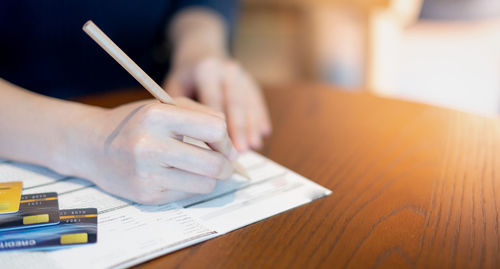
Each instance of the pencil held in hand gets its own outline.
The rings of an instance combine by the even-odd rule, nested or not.
[[[111,56],[126,70],[147,90],[158,100],[163,103],[172,105],[176,105],[175,101],[168,94],[165,90],[161,87],[148,75],[127,55],[96,25],[90,20],[83,25],[83,30],[99,45]],[[250,179],[248,174],[243,167],[238,162],[233,162],[233,167],[234,171],[246,178]]]
[[[127,55],[99,28],[90,20],[83,25],[83,30],[127,71],[145,88],[157,99],[163,103],[175,105],[174,100],[149,76]]]

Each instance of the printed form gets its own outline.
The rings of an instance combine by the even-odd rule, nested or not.
[[[62,176],[42,167],[0,160],[0,182],[11,181],[23,181],[23,194],[47,192],[58,192],[60,209],[64,209],[94,207],[98,208],[98,243],[51,251],[12,251],[0,252],[0,261],[3,268],[125,268],[182,248],[207,240],[320,198],[329,195],[331,191],[254,152],[249,152],[242,155],[239,161],[247,170],[252,180],[248,181],[235,174],[230,181],[219,181],[214,191],[210,194],[200,195],[181,201],[158,206],[139,205],[116,197],[102,191],[91,182],[83,179]]]

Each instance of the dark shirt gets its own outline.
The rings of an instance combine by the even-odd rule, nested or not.
[[[166,26],[176,13],[187,7],[199,6],[215,10],[224,18],[228,25],[232,25],[235,18],[237,5],[236,0],[188,0],[184,1],[166,0],[145,1],[141,0],[86,0],[82,1],[68,0],[64,1],[18,0],[1,0],[0,5],[0,77],[14,84],[39,93],[55,97],[66,98],[109,90],[135,87],[139,87],[138,83],[81,29],[86,20],[92,20],[147,73],[151,75],[159,84],[164,77],[169,64],[161,46],[165,43]]]

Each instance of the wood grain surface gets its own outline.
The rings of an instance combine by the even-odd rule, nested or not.
[[[327,87],[304,85],[286,89],[272,89],[265,92],[270,107],[274,129],[273,135],[268,139],[262,154],[332,190],[332,195],[214,239],[170,254],[139,266],[143,268],[500,268],[500,120],[424,105],[332,90]],[[145,90],[124,92],[87,98],[82,101],[109,106],[149,96]]]

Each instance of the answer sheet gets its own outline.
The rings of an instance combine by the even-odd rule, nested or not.
[[[2,268],[119,268],[128,267],[176,250],[207,240],[320,198],[329,195],[331,191],[285,168],[254,152],[249,152],[241,155],[239,161],[247,170],[252,180],[247,180],[236,174],[228,181],[219,181],[214,191],[210,194],[200,195],[184,200],[159,206],[139,205],[104,192],[95,186],[92,182],[83,179],[62,176],[45,168],[26,164],[0,160],[0,182],[11,181],[23,181],[23,194],[47,192],[58,192],[60,209],[97,207],[99,212],[97,243],[52,251],[16,251],[0,253],[0,264]]]

